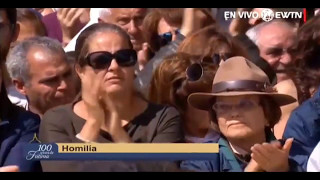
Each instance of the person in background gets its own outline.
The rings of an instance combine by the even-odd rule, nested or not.
[[[73,81],[75,85],[76,93],[77,94],[79,94],[81,91],[81,81],[78,75],[75,70],[76,56],[75,52],[73,51],[69,52],[66,53],[66,54],[68,62],[69,63],[72,70],[74,80]]]
[[[66,46],[73,37],[89,22],[89,13],[91,13],[91,9],[96,9],[94,8],[51,8],[55,11],[54,12],[43,16],[42,20],[45,25],[49,37],[56,39],[64,45],[62,46]]]
[[[240,42],[242,47],[248,52],[249,58],[249,59],[262,69],[268,76],[270,80],[270,81],[274,86],[277,82],[276,74],[275,72],[269,64],[260,56],[260,52],[259,49],[255,43],[251,40],[253,35],[256,35],[250,32],[255,29],[254,27],[263,22],[261,18],[254,19],[256,18],[251,18],[249,19],[245,18],[241,18],[237,15],[236,18],[232,19],[228,31],[233,38],[239,42]],[[261,11],[267,8],[237,8],[236,11],[237,13],[256,12],[261,13]]]
[[[17,39],[17,42],[22,41],[22,40],[37,36],[47,36],[47,33],[44,25],[41,19],[35,13],[35,12],[28,8],[17,8],[17,19],[18,23],[20,26],[20,30],[19,35]]]
[[[148,62],[147,60],[151,59],[160,49],[162,47],[173,41],[177,40],[177,38],[182,38],[179,32],[181,28],[184,8],[152,8],[146,16],[143,22],[144,37],[148,46],[148,59],[145,60],[139,68],[140,72]]]
[[[0,40],[1,38],[0,47],[0,60],[1,64],[5,63],[7,56],[7,54],[10,49],[13,45],[17,39],[19,34],[20,28],[19,24],[17,22],[17,12],[16,8],[0,8],[0,18],[1,24],[0,31]],[[17,92],[13,86],[9,75],[6,68],[4,68],[3,71],[3,80],[6,86],[8,95],[13,104],[15,104],[19,106],[23,106],[28,103],[27,102],[24,96]]]
[[[76,41],[80,33],[89,26],[95,23],[110,23],[118,25],[122,27],[130,36],[131,40],[134,45],[134,49],[138,52],[138,64],[141,64],[141,67],[147,61],[149,60],[148,50],[148,46],[145,42],[144,36],[144,32],[142,28],[142,23],[144,18],[148,12],[148,8],[91,8],[91,11],[96,11],[93,13],[90,12],[90,20],[85,27],[80,30],[75,36],[70,36],[69,42],[64,43],[66,52],[70,51],[74,51]]]
[[[135,85],[140,93],[145,97],[147,97],[149,92],[148,91],[150,87],[150,83],[152,76],[153,72],[156,68],[163,60],[167,56],[176,53],[178,47],[184,38],[194,32],[204,27],[216,23],[212,16],[208,11],[201,8],[185,8],[183,14],[183,19],[181,29],[177,34],[177,39],[160,48],[150,61],[146,64],[142,71],[138,72],[135,81]]]
[[[239,43],[235,40],[226,32],[225,32],[219,27],[215,25],[210,25],[199,30],[186,37],[182,42],[178,48],[178,53],[184,53],[196,56],[208,56],[214,58],[217,54],[224,58],[222,59],[227,59],[233,56],[242,56],[247,57],[248,55],[245,49],[242,48]]]
[[[39,162],[33,161],[27,161],[23,155],[25,145],[31,141],[34,136],[38,131],[40,121],[38,116],[29,112],[27,112],[11,103],[7,95],[6,84],[4,80],[7,72],[4,62],[11,43],[16,40],[19,30],[19,25],[16,24],[16,8],[0,8],[0,34],[1,38],[0,47],[0,108],[0,172],[32,171],[42,171]]]
[[[215,64],[211,57],[193,56],[186,54],[179,53],[166,57],[164,60],[157,68],[154,73],[152,78],[149,96],[149,101],[159,104],[169,105],[177,108],[182,119],[185,137],[186,141],[192,143],[202,143],[215,141],[219,136],[215,131],[210,121],[208,112],[196,109],[188,104],[187,99],[191,93],[200,92],[210,92],[213,78],[215,74],[218,64]],[[194,69],[198,70],[196,72],[188,75],[188,72]]]
[[[280,119],[278,123],[274,125],[273,132],[274,134],[277,139],[282,139],[287,123],[290,117],[292,112],[299,106],[299,102],[298,101],[287,105],[281,106],[281,110],[282,114]],[[280,93],[287,94],[295,98],[296,99],[298,99],[298,92],[296,87],[293,81],[291,79],[289,80],[282,81],[278,83],[273,87]],[[295,88],[290,88],[293,87]]]
[[[150,11],[145,18],[143,24],[143,28],[145,32],[146,43],[147,42],[148,43],[153,54],[157,52],[163,46],[171,42],[176,40],[182,25],[183,18],[184,8],[155,8],[150,10]]]
[[[42,16],[46,16],[51,14],[55,12],[56,12],[57,8],[34,8],[34,10],[35,10],[41,14]]]
[[[1,49],[0,50],[0,59],[1,63],[5,62],[7,54],[10,48],[11,44],[11,43],[15,42],[19,34],[20,28],[19,24],[17,22],[17,12],[16,8],[0,8],[0,18],[1,16],[0,23],[0,31],[1,29],[0,35],[1,39],[0,40]],[[6,77],[6,72],[4,72],[5,74],[4,80],[6,84],[8,83]]]
[[[253,30],[254,32],[250,39],[256,44],[259,49],[260,55],[263,59],[267,61],[277,74],[277,81],[278,83],[289,78],[287,73],[285,73],[286,68],[290,66],[294,62],[290,52],[292,49],[297,36],[296,28],[291,24],[281,19],[275,19],[269,22],[260,23],[259,25],[255,26]]]
[[[66,55],[60,43],[57,41],[47,37],[33,37],[35,38],[28,39],[17,44],[9,53],[6,64],[9,73],[13,83],[18,92],[19,92],[26,97],[28,101],[28,105],[26,108],[32,112],[42,117],[47,110],[56,106],[69,103],[75,98],[75,85],[73,81],[72,71],[69,63],[68,63]]]
[[[59,21],[62,32],[62,42],[64,48],[80,30],[86,26],[86,25],[90,20],[90,8],[59,8],[57,12],[57,18]]]
[[[320,108],[319,104],[320,100],[320,93],[319,89],[320,85],[320,65],[319,61],[320,57],[320,36],[319,29],[320,17],[316,16],[300,27],[298,33],[298,39],[297,43],[294,47],[292,54],[295,59],[292,69],[292,78],[298,90],[298,98],[300,106],[293,111],[287,123],[283,137],[288,138],[294,137],[294,141],[292,146],[293,148],[290,152],[290,157],[294,160],[297,171],[306,171],[307,169],[308,158],[320,140],[320,121],[319,112]]]
[[[45,27],[41,20],[41,18],[37,16],[35,11],[29,8],[17,8],[17,21],[19,25],[20,29],[17,39],[14,43],[11,43],[11,49],[19,42],[32,37],[41,36],[45,36],[47,35]],[[6,85],[9,99],[14,104],[22,107],[26,109],[27,109],[28,103],[26,97],[22,94],[16,90],[16,89],[12,83],[11,78],[7,77],[8,80]]]
[[[277,82],[276,87],[279,93],[286,93],[295,97],[298,97],[298,91],[292,78],[290,78],[289,71],[290,66],[292,66],[294,62],[294,58],[292,54],[297,35],[296,27],[290,23],[284,20],[280,19],[275,19],[269,22],[264,22],[254,27],[251,31],[254,31],[253,35],[250,37],[259,49],[260,55],[273,69],[276,73],[277,77]],[[289,105],[281,107],[282,111],[282,115],[281,119],[278,124],[274,126],[274,131],[277,138],[281,138],[282,136],[288,120],[293,110],[298,107],[298,101]]]
[[[8,169],[4,168],[3,171],[17,171],[17,170],[25,172],[41,171],[41,167],[39,161],[29,161],[25,159],[24,152],[24,147],[33,139],[34,135],[38,133],[39,128],[40,120],[38,116],[19,107],[12,104],[8,98],[5,86],[3,79],[3,70],[5,67],[2,62],[0,72],[0,116],[0,167],[4,166],[10,166],[14,165],[17,169]]]

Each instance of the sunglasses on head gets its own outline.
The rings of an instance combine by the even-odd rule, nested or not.
[[[96,69],[104,69],[109,68],[113,59],[115,59],[118,65],[122,67],[128,67],[133,66],[136,64],[137,60],[137,54],[135,50],[131,49],[123,49],[118,51],[113,54],[109,52],[105,51],[101,51],[90,53],[86,58],[87,64],[93,68]]]
[[[204,72],[203,64],[210,64],[219,65],[222,59],[224,62],[225,60],[230,58],[231,56],[231,54],[225,54],[221,55],[217,54],[214,54],[212,57],[206,56],[202,58],[201,62],[194,63],[187,68],[186,73],[187,79],[190,81],[195,81],[199,80],[203,76]]]

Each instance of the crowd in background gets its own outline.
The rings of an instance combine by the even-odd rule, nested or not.
[[[208,172],[287,172],[320,171],[320,17],[316,10],[307,21],[292,18],[282,19],[275,18],[267,22],[260,18],[242,18],[238,16],[227,21],[223,18],[226,11],[249,12],[261,13],[267,9],[274,12],[285,11],[294,11],[301,12],[302,8],[289,9],[283,8],[189,8],[0,8],[0,171],[7,172],[23,171],[32,172],[63,171],[79,172],[86,171],[185,171]],[[219,143],[219,152],[209,160],[149,161],[27,161],[23,154],[24,148],[36,136],[43,143]]]

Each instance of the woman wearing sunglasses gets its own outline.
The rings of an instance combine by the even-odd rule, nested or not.
[[[76,63],[75,68],[81,80],[82,88],[81,95],[76,101],[71,104],[59,107],[50,111],[45,115],[40,128],[40,135],[41,141],[46,143],[55,142],[87,142],[110,143],[174,143],[183,141],[183,136],[180,125],[180,118],[178,113],[174,108],[166,106],[151,104],[141,98],[135,90],[133,85],[134,75],[134,67],[137,61],[137,55],[132,46],[129,35],[119,27],[113,24],[101,23],[92,25],[82,32],[79,37],[76,44]],[[44,171],[81,171],[83,168],[80,163],[72,164],[72,162],[60,162],[57,164],[50,162],[43,162],[43,167]],[[96,169],[91,166],[88,167],[94,171],[113,171],[107,168],[111,166],[97,165]],[[121,170],[128,172],[130,168]]]
[[[231,57],[221,64],[217,72],[213,81],[211,93],[194,93],[189,96],[188,101],[195,108],[208,111],[213,122],[219,131],[221,136],[215,143],[219,143],[219,152],[212,161],[185,161],[181,163],[181,168],[186,169],[200,171],[222,172],[239,171],[289,171],[290,169],[288,158],[289,152],[293,139],[289,139],[285,141],[276,141],[271,129],[279,120],[281,115],[280,106],[288,104],[297,101],[292,96],[276,93],[270,84],[268,76],[259,68],[254,64],[243,57]]]
[[[216,60],[208,57],[202,59],[198,56],[191,56],[187,54],[179,53],[168,57],[158,66],[153,75],[151,82],[149,97],[150,101],[160,104],[167,104],[176,107],[179,111],[182,118],[186,141],[192,143],[200,143],[213,141],[217,139],[217,134],[211,125],[209,117],[206,111],[199,110],[189,105],[187,101],[188,96],[192,93],[199,92],[210,92],[214,76],[219,65],[214,63]]]

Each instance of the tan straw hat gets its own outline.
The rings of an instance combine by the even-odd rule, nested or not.
[[[253,63],[243,57],[237,56],[228,59],[222,63],[216,73],[214,80],[213,79],[212,92],[210,93],[194,93],[189,96],[188,101],[191,105],[198,109],[207,110],[212,107],[212,101],[214,97],[223,96],[230,96],[253,95],[265,95],[270,97],[274,99],[280,106],[289,104],[295,102],[296,100],[295,98],[289,95],[283,94],[279,94],[270,84],[268,76],[257,66]]]

